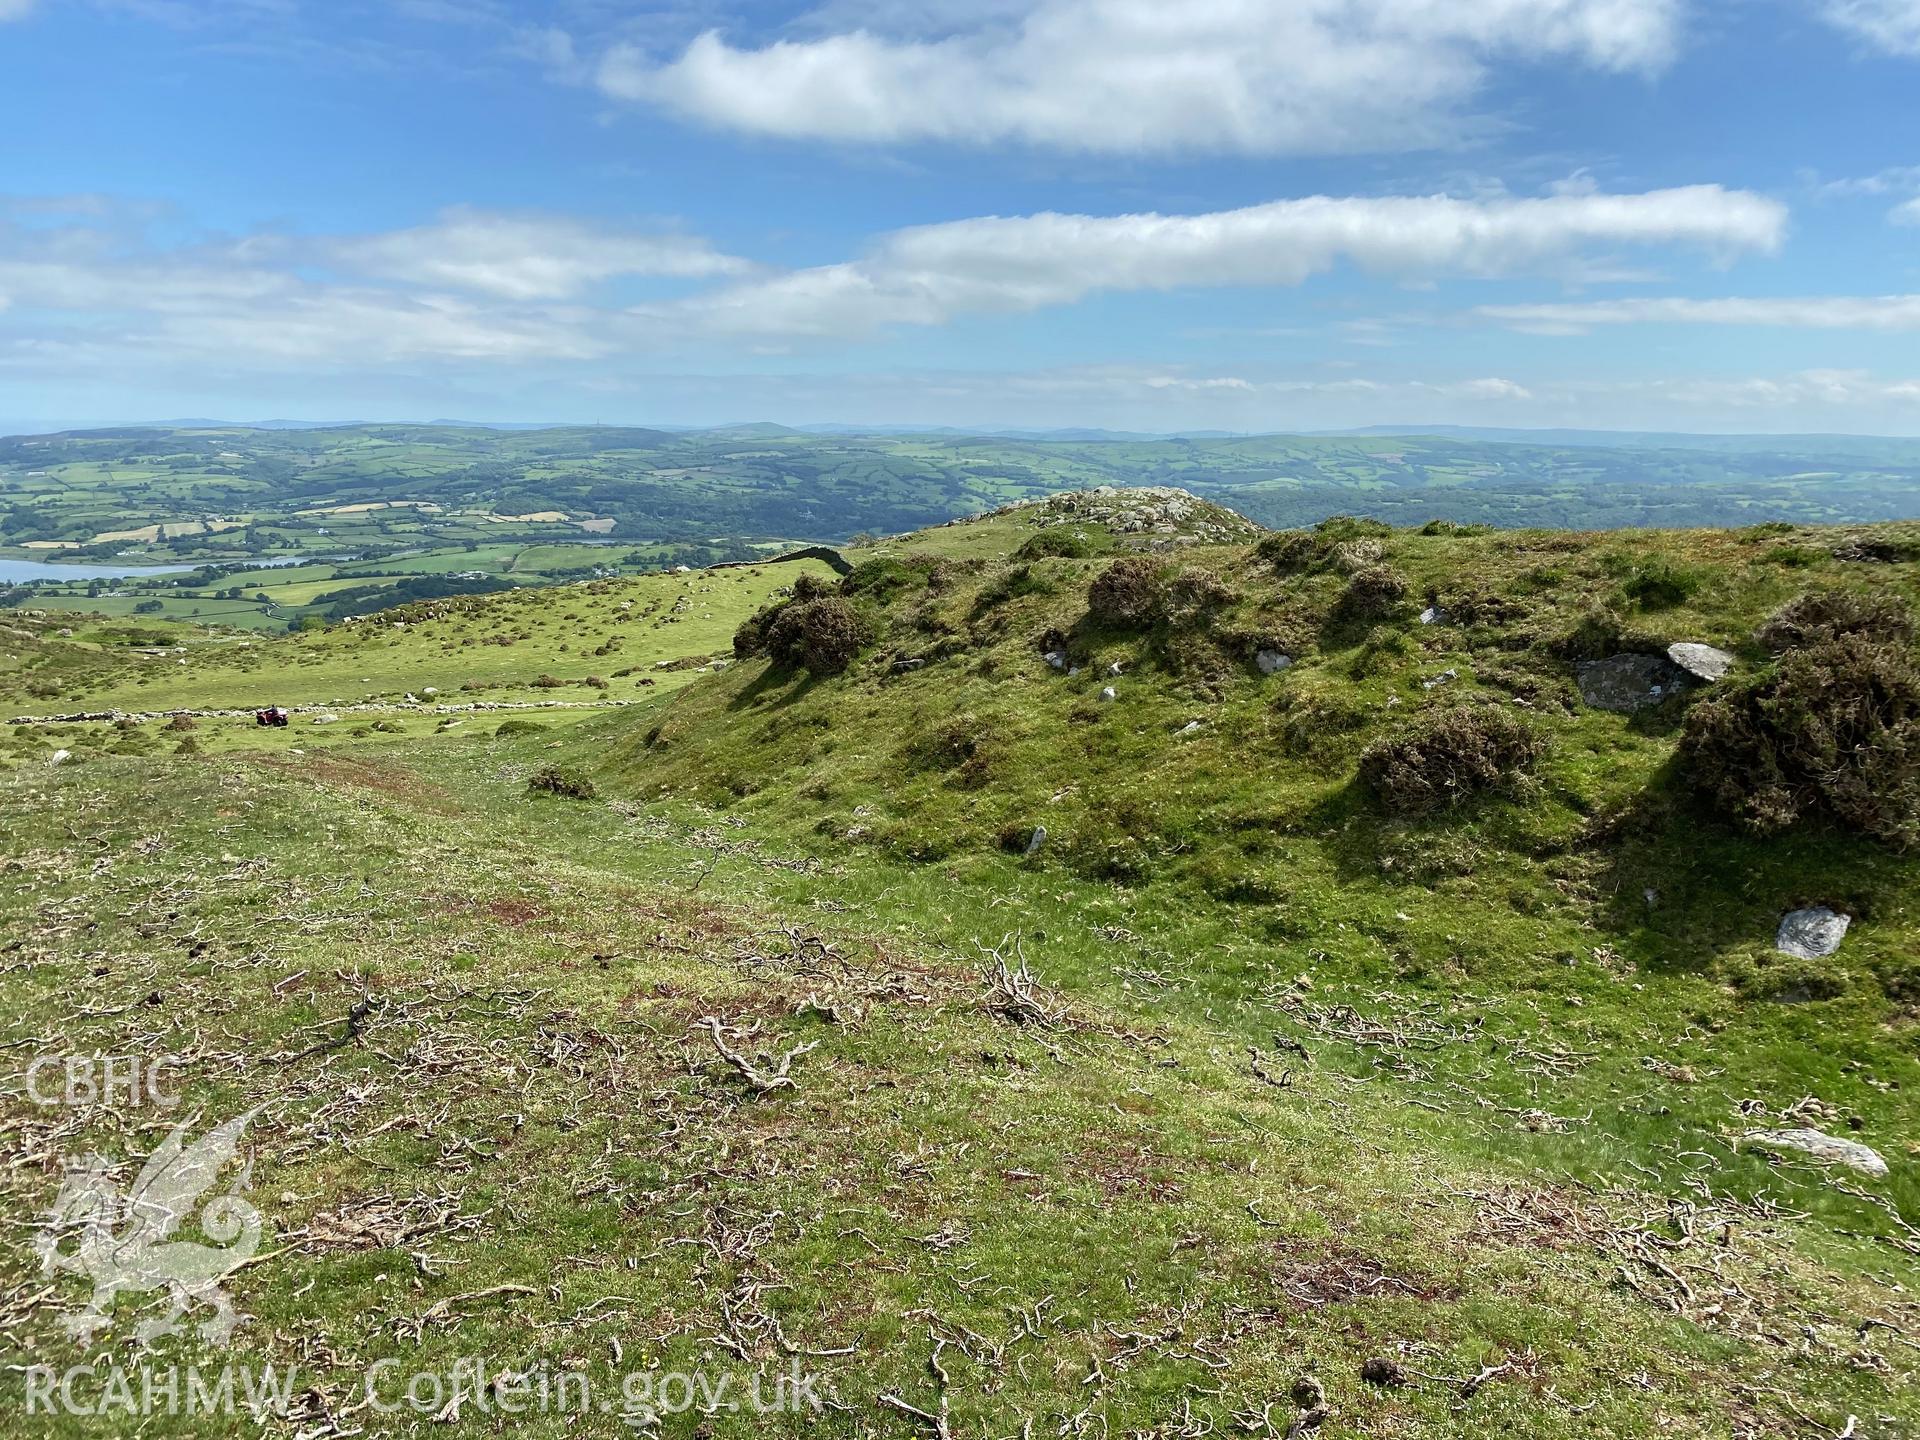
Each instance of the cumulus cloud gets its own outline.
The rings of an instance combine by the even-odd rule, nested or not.
[[[623,276],[702,278],[736,275],[749,268],[743,261],[720,254],[704,238],[598,228],[567,219],[533,215],[507,215],[457,208],[442,215],[436,224],[338,242],[328,248],[339,261],[361,272],[383,278],[478,292],[511,300],[568,299],[601,282]]]
[[[1894,224],[1913,226],[1920,226],[1920,197],[1901,204],[1890,212],[1889,218]]]
[[[1415,279],[1439,274],[1506,275],[1560,260],[1586,247],[1685,245],[1723,256],[1778,248],[1788,216],[1779,202],[1748,192],[1700,186],[1625,195],[1567,193],[1532,199],[1465,200],[1449,197],[1307,198],[1197,216],[1142,214],[1107,217],[1059,214],[965,220],[895,232],[861,259],[733,285],[693,299],[669,313],[713,331],[786,335],[861,335],[892,324],[937,325],[967,313],[1015,313],[1071,303],[1100,292],[1160,291],[1191,287],[1296,285],[1344,261],[1372,273]]]
[[[1520,330],[1542,334],[1582,334],[1595,327],[1646,324],[1736,326],[1900,332],[1920,331],[1920,294],[1873,297],[1745,298],[1688,299],[1675,297],[1618,299],[1581,303],[1482,306],[1473,314]]]
[[[1290,287],[1342,264],[1394,279],[1506,275],[1579,266],[1588,250],[1684,246],[1721,258],[1778,247],[1787,224],[1785,207],[1757,194],[1708,186],[1623,195],[1568,190],[1538,198],[1312,197],[1211,214],[983,217],[884,234],[863,257],[781,274],[723,254],[699,237],[592,224],[564,216],[452,210],[423,225],[372,235],[317,237],[270,233],[180,245],[153,240],[155,217],[138,208],[88,198],[0,202],[0,301],[14,355],[72,358],[76,344],[125,355],[269,362],[284,368],[452,361],[523,363],[602,361],[663,351],[860,338],[900,325],[941,325],[962,316],[1023,313],[1106,294],[1225,286]],[[1168,375],[1184,384],[1227,393],[1235,378]],[[669,296],[636,304],[623,288],[671,284]],[[1461,397],[1517,398],[1490,379]]]
[[[1893,55],[1920,57],[1920,0],[1825,0],[1823,7],[1826,18],[1833,24],[1877,49]]]
[[[1008,141],[1085,151],[1140,152],[1215,149],[1255,152],[1348,153],[1447,143],[1467,129],[1460,114],[1498,60],[1562,61],[1607,71],[1651,71],[1667,63],[1677,46],[1683,0],[1232,0],[1027,0],[947,16],[933,34],[917,34],[894,5],[876,10],[867,25],[750,48],[709,30],[668,61],[632,44],[610,48],[598,68],[598,85],[612,97],[657,106],[719,128],[770,136],[870,143],[929,141],[986,144]]]
[[[707,277],[738,274],[744,267],[697,239],[598,228],[560,218],[453,211],[434,224],[372,236],[311,239],[272,234],[174,248],[147,242],[137,228],[84,218],[55,227],[7,223],[4,215],[31,210],[0,205],[0,302],[35,353],[63,353],[61,345],[109,336],[120,350],[171,356],[251,357],[271,362],[372,364],[434,360],[521,362],[599,360],[623,348],[627,326],[613,306],[572,303],[583,289],[622,276]]]

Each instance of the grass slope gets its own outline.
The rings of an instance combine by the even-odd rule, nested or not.
[[[853,581],[880,638],[844,677],[814,680],[750,660],[552,736],[459,732],[323,752],[267,735],[258,751],[18,765],[0,783],[10,823],[0,866],[6,1053],[178,1053],[187,1108],[222,1117],[264,1103],[249,1149],[275,1253],[234,1277],[243,1358],[303,1367],[300,1399],[267,1432],[490,1433],[510,1423],[472,1401],[435,1417],[359,1405],[369,1364],[586,1370],[603,1388],[649,1367],[820,1374],[822,1414],[668,1416],[660,1434],[1640,1436],[1895,1435],[1915,1423],[1916,1121],[1913,861],[1818,830],[1757,843],[1692,812],[1669,774],[1681,702],[1631,719],[1584,710],[1570,691],[1570,656],[1583,647],[1701,638],[1736,649],[1780,600],[1825,585],[1915,595],[1912,566],[1836,559],[1905,534],[1367,535],[1412,582],[1407,602],[1361,623],[1337,618],[1338,564],[1281,574],[1246,543],[1191,546],[1225,518],[1204,509],[1142,533],[1053,508],[891,541]],[[1424,708],[1478,693],[1524,706],[1549,743],[1536,788],[1421,822],[1386,819],[1353,781],[1359,750]],[[6,1213],[23,1226],[53,1201],[61,1157],[100,1150],[130,1179],[168,1122],[130,1105],[45,1109],[0,1095]],[[1134,631],[1086,623],[1089,586],[1115,553],[1153,545],[1169,567],[1211,570],[1220,584],[1185,587],[1206,621]],[[0,1280],[15,1364],[78,1362],[56,1319],[85,1287],[40,1276],[17,1245]],[[1745,1128],[1788,1118],[1860,1133],[1894,1165],[1887,1181],[1831,1176],[1737,1143]],[[1839,958],[1812,976],[1769,953],[1778,911],[1805,899],[1841,901],[1859,917]],[[594,779],[599,801],[531,794],[528,777],[558,762]],[[623,1433],[606,1412],[514,1421],[530,1434]],[[260,1433],[253,1420],[149,1417],[145,1434]],[[100,1419],[30,1416],[22,1433],[99,1433]],[[1297,664],[1264,677],[1249,648],[1285,642]],[[373,663],[386,632],[358,627],[336,642]],[[1417,622],[1430,587],[1457,623]],[[1048,666],[1041,641],[1065,645],[1078,676]],[[788,1054],[792,1086],[753,1085]],[[100,1352],[131,1361],[127,1325]]]

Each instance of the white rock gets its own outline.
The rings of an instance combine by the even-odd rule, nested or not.
[[[1184,736],[1193,734],[1203,729],[1203,722],[1197,719],[1191,721],[1175,732],[1176,736]]]
[[[1450,668],[1430,678],[1423,681],[1423,689],[1431,690],[1454,681],[1459,677],[1457,669]]]
[[[1851,924],[1851,917],[1821,905],[1790,912],[1782,918],[1776,937],[1775,950],[1802,959],[1825,958],[1837,952]]]
[[[424,687],[420,693],[424,696],[429,697],[439,694],[437,687]]]
[[[1431,606],[1426,608],[1420,613],[1419,622],[1423,625],[1429,626],[1446,623],[1448,619],[1447,611],[1437,606]]]
[[[1272,675],[1288,669],[1294,662],[1291,657],[1280,651],[1271,649],[1261,649],[1256,656],[1256,664],[1263,675]]]
[[[1100,693],[1100,700],[1104,702],[1112,702],[1117,700],[1117,692],[1114,687],[1104,687]]]
[[[1052,650],[1044,653],[1043,659],[1050,667],[1057,671],[1064,671],[1067,667],[1068,658],[1065,650]]]
[[[337,714],[330,713],[315,714],[310,723],[314,725],[326,725],[338,723],[340,718]]]
[[[1106,673],[1112,677],[1121,677],[1124,673],[1124,667],[1121,662],[1115,661],[1110,664]]]
[[[1735,657],[1720,649],[1697,642],[1681,642],[1668,647],[1667,655],[1671,661],[1692,676],[1708,682],[1716,682],[1724,678],[1736,664]]]
[[[71,757],[71,751],[63,748],[55,751],[49,759],[49,764],[55,766],[62,764]]]
[[[1808,1128],[1750,1131],[1745,1137],[1748,1142],[1767,1149],[1783,1149],[1805,1154],[1826,1162],[1844,1165],[1874,1177],[1884,1177],[1889,1173],[1886,1160],[1868,1146]]]
[[[1041,851],[1047,840],[1049,834],[1044,826],[1036,826],[1024,853],[1029,857]]]

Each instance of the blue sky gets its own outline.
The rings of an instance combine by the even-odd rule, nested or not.
[[[1271,430],[1405,423],[1920,434],[1920,0],[829,0],[822,5],[696,0],[0,0],[0,427],[189,416],[717,423],[736,420]]]

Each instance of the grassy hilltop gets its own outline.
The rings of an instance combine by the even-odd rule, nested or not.
[[[649,1367],[819,1375],[822,1412],[665,1416],[662,1435],[1899,1436],[1914,1426],[1920,1274],[1920,870],[1914,859],[1920,527],[1900,524],[1612,534],[1341,522],[1277,534],[1177,492],[1106,492],[1031,503],[852,550],[845,579],[814,562],[459,598],[315,634],[254,640],[181,626],[128,643],[125,622],[8,615],[0,696],[19,715],[289,704],[380,706],[270,732],[224,717],[23,725],[3,785],[6,1045],[182,1055],[181,1090],[211,1120],[267,1105],[248,1142],[273,1254],[233,1278],[243,1355],[303,1368],[303,1393],[267,1433],[493,1433],[510,1422],[471,1401],[436,1414],[371,1410],[357,1386],[373,1361],[445,1370],[461,1355],[616,1378]],[[64,1157],[99,1149],[131,1176],[167,1127],[131,1105],[55,1112],[1,1096],[9,1218],[45,1212]],[[10,1248],[0,1283],[19,1363],[76,1363],[56,1317],[84,1291]],[[1748,1135],[1803,1126],[1873,1146],[1888,1175],[1825,1167]],[[1773,949],[1782,914],[1813,904],[1853,917],[1837,955],[1804,961]],[[1663,691],[1629,714],[1589,704],[1618,656]],[[1664,657],[1689,642],[1732,658],[1721,679],[1683,679]],[[518,1422],[530,1434],[632,1433],[606,1413]],[[438,709],[474,698],[563,705],[532,716]],[[241,1433],[236,1422],[158,1418],[144,1434]]]

